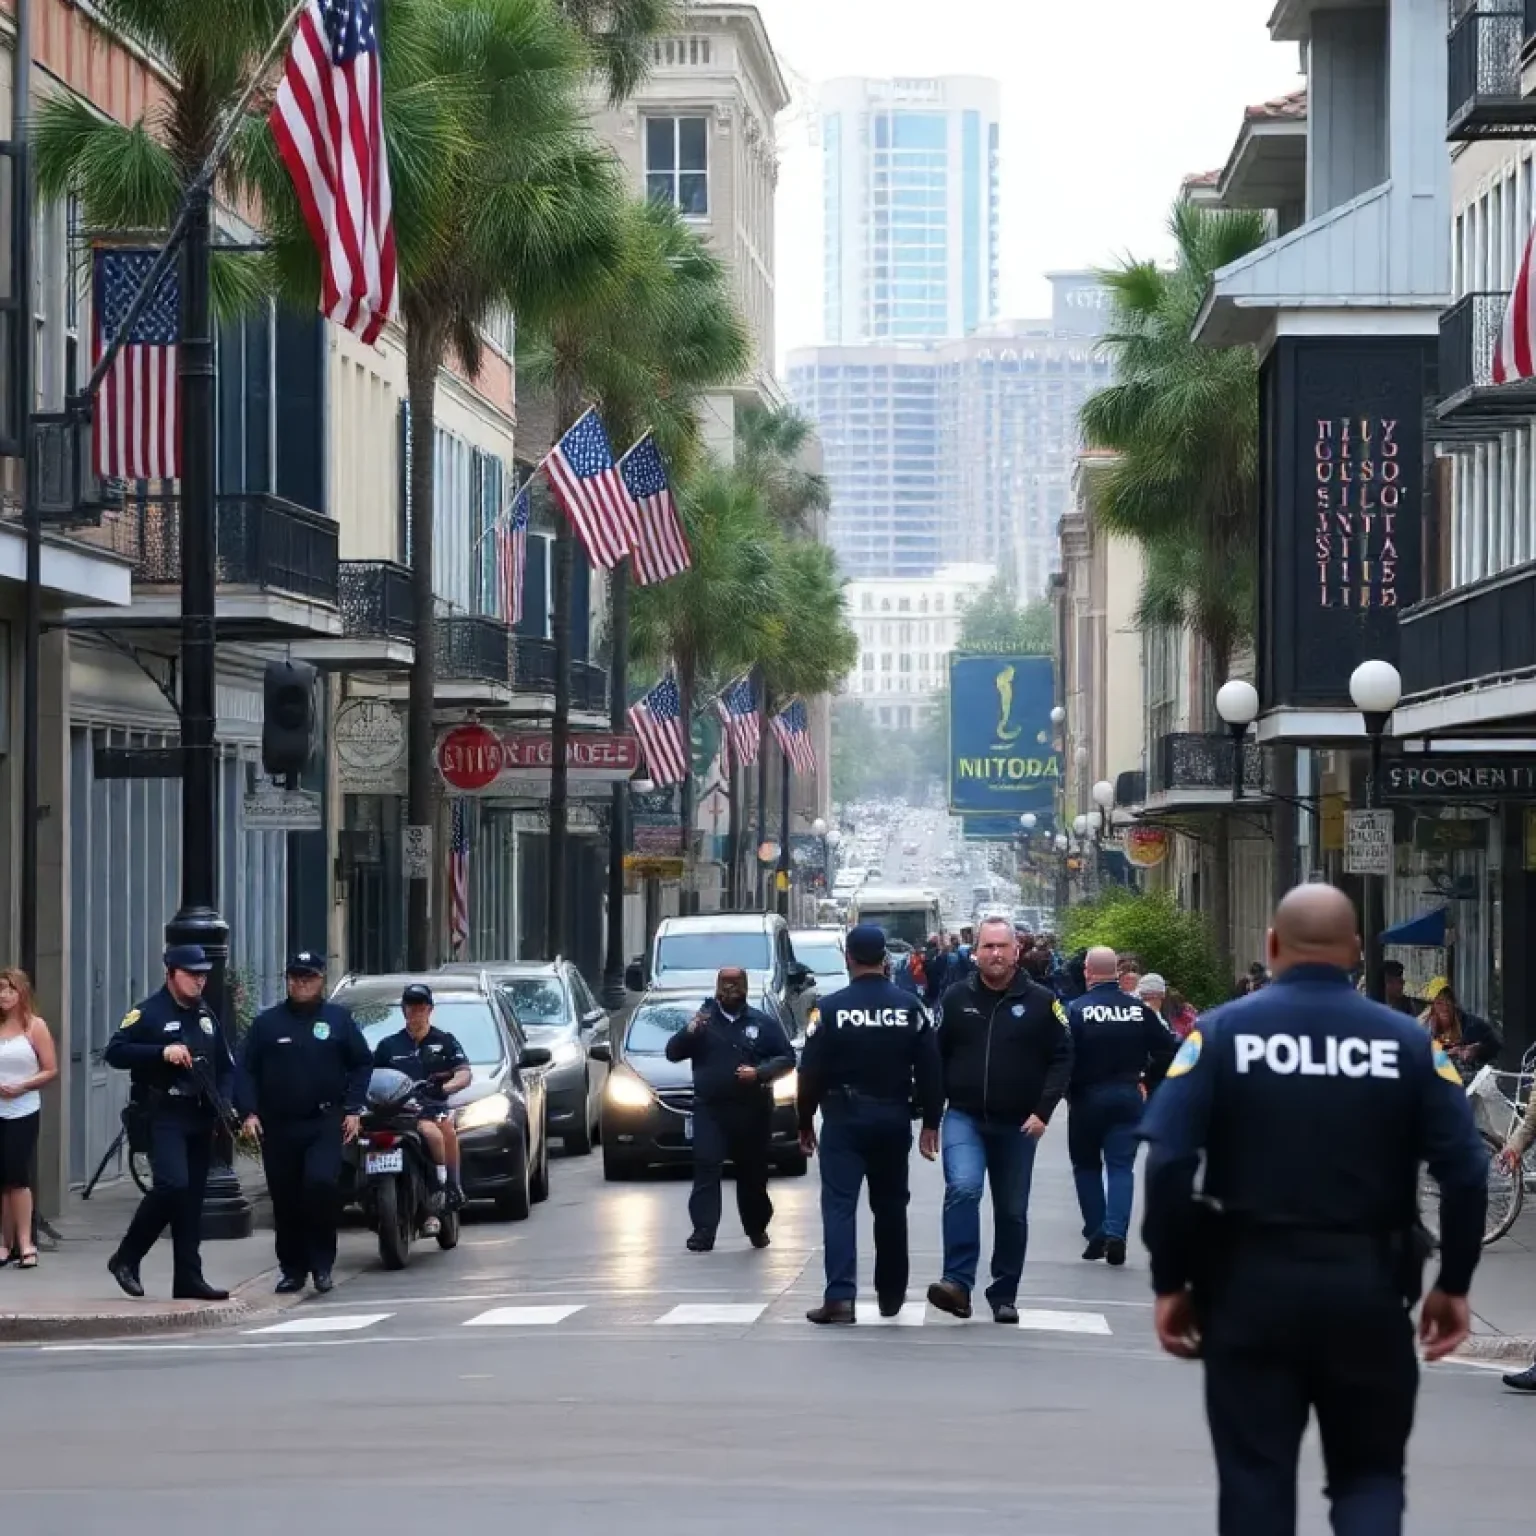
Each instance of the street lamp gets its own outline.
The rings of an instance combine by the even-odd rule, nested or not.
[[[1115,787],[1109,780],[1100,780],[1093,785],[1091,795],[1094,802],[1107,816],[1113,809],[1115,802]]]
[[[1369,742],[1370,757],[1365,793],[1367,811],[1374,811],[1380,775],[1382,740],[1392,715],[1402,696],[1402,679],[1396,667],[1384,660],[1374,659],[1363,662],[1352,673],[1349,685],[1351,699],[1362,715]],[[1378,1002],[1385,998],[1381,936],[1385,875],[1371,872],[1363,877],[1362,910],[1365,945],[1365,978],[1367,995]]]
[[[1034,812],[1026,812],[1021,814],[1020,819],[1020,824],[1026,833],[1032,832],[1037,827],[1037,818]]]
[[[1067,852],[1069,845],[1068,837],[1063,833],[1057,833],[1054,838],[1054,845],[1055,849],[1058,854],[1064,854]]]
[[[1072,825],[1074,834],[1080,839],[1085,838],[1089,824],[1087,815],[1080,814],[1075,817]]]
[[[1234,801],[1243,799],[1244,759],[1243,742],[1249,728],[1257,717],[1259,710],[1259,696],[1253,685],[1245,680],[1233,679],[1225,683],[1217,693],[1216,704],[1218,714],[1228,727],[1232,742],[1232,784]]]
[[[1088,813],[1086,817],[1086,823],[1090,835],[1096,838],[1104,826],[1104,817],[1102,812],[1097,809]]]
[[[1053,726],[1059,728],[1066,722],[1066,711],[1061,705],[1057,705],[1052,708],[1049,718]]]
[[[1075,749],[1074,756],[1074,762],[1079,769],[1085,768],[1088,764],[1090,756],[1089,749],[1085,746],[1080,745]]]
[[[811,825],[811,831],[814,836],[822,839],[826,838],[828,831],[828,823],[822,818],[817,816]]]

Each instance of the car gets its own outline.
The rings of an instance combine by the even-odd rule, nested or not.
[[[347,975],[338,985],[331,999],[351,1010],[371,1048],[406,1026],[400,994],[413,981],[431,986],[434,997],[433,1025],[455,1036],[468,1058],[474,1082],[449,1102],[459,1139],[461,1184],[468,1201],[491,1201],[501,1218],[526,1220],[532,1206],[549,1198],[549,1166],[544,1069],[552,1063],[551,1051],[529,1042],[509,1003],[482,971],[460,974]],[[473,1102],[454,1102],[473,1095]]]
[[[691,992],[696,998],[713,994],[719,969],[736,966],[746,972],[750,993],[773,1000],[793,1041],[802,1043],[815,1006],[816,991],[812,972],[794,956],[786,920],[778,913],[752,912],[711,914],[666,918],[658,925],[648,962],[633,962],[626,970],[626,987],[631,991],[663,990]]]
[[[601,1141],[605,1180],[618,1181],[635,1177],[654,1167],[687,1166],[692,1162],[692,1117],[694,1102],[691,1062],[669,1062],[664,1053],[668,1038],[687,1026],[698,1010],[701,997],[696,989],[653,989],[641,999],[612,1040],[593,1043],[589,1054],[610,1067],[604,1092]],[[808,1163],[799,1146],[795,1072],[773,1084],[772,1163],[781,1173],[803,1177]],[[759,988],[749,988],[749,1002],[767,1012],[774,1004]]]
[[[594,997],[579,970],[568,961],[456,963],[442,968],[442,974],[483,973],[508,1001],[529,1042],[549,1050],[553,1059],[544,1074],[548,1133],[560,1138],[567,1153],[583,1155],[591,1153],[599,1129],[605,1066],[588,1058],[587,1048],[600,1032],[606,1034],[607,1013]]]
[[[795,958],[809,968],[813,976],[820,999],[848,984],[844,929],[840,926],[821,926],[813,928],[791,930],[790,937]]]

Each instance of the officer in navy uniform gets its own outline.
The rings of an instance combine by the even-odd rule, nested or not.
[[[798,1107],[801,1146],[808,1156],[819,1148],[813,1118],[821,1110],[821,1195],[826,1281],[823,1304],[807,1313],[808,1320],[818,1325],[855,1323],[857,1284],[856,1217],[861,1185],[868,1180],[875,1244],[874,1284],[881,1317],[896,1318],[905,1302],[909,1273],[907,1214],[913,1104],[921,1114],[920,1151],[930,1161],[937,1156],[944,1087],[935,1028],[914,996],[885,978],[886,938],[880,926],[859,924],[848,933],[845,946],[851,982],[820,1003],[820,1020],[810,1029],[799,1068]]]
[[[1087,1262],[1103,1259],[1116,1268],[1125,1263],[1135,1184],[1136,1134],[1145,1098],[1162,1080],[1180,1044],[1151,1007],[1119,988],[1115,951],[1101,946],[1088,949],[1084,961],[1086,992],[1067,1006],[1074,1046],[1072,1076],[1069,1091],[1068,1147],[1087,1245],[1082,1256]]]
[[[135,1092],[146,1100],[153,1180],[107,1268],[125,1293],[138,1299],[145,1294],[138,1270],[146,1254],[169,1224],[174,1248],[173,1296],[178,1299],[225,1301],[228,1293],[208,1285],[202,1274],[200,1255],[201,1212],[216,1126],[228,1109],[235,1064],[217,1019],[202,997],[212,965],[201,945],[178,945],[165,950],[166,985],[128,1012],[104,1052],[107,1066],[130,1071]]]
[[[325,961],[317,952],[301,951],[291,957],[286,968],[287,999],[256,1016],[246,1037],[237,1078],[236,1106],[248,1134],[260,1137],[268,1190],[272,1198],[276,1249],[281,1275],[275,1289],[279,1295],[300,1292],[312,1274],[316,1292],[330,1292],[337,1245],[343,1145],[357,1138],[372,1068],[372,1051],[349,1010],[323,998]]]
[[[1468,1288],[1480,1255],[1488,1167],[1457,1070],[1414,1022],[1356,993],[1348,979],[1361,954],[1352,905],[1342,891],[1317,883],[1291,891],[1276,910],[1267,948],[1275,984],[1209,1013],[1184,1041],[1140,1131],[1149,1145],[1144,1236],[1151,1255],[1158,1338],[1168,1353],[1205,1361],[1206,1406],[1218,1470],[1220,1532],[1225,1536],[1294,1536],[1298,1452],[1311,1410],[1317,1416],[1337,1536],[1394,1536],[1402,1530],[1405,1456],[1418,1385],[1410,1306],[1419,1296],[1428,1245],[1417,1223],[1417,1180],[1426,1162],[1441,1191],[1440,1275],[1422,1305],[1418,1335],[1427,1359],[1438,1360],[1469,1334]],[[1202,1152],[1206,1166],[1199,1200],[1192,1189]]]

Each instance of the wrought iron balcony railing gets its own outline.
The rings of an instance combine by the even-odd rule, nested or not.
[[[512,632],[503,621],[489,616],[470,614],[454,614],[439,617],[436,622],[436,672],[439,679],[478,682],[510,687],[513,679],[513,662]]]
[[[344,632],[347,636],[413,642],[415,635],[410,569],[395,562],[383,560],[342,560],[340,564],[339,590]]]
[[[1401,615],[1399,663],[1406,695],[1456,689],[1457,685],[1530,671],[1536,667],[1536,562],[1526,562],[1474,583],[1455,588],[1407,608]]]
[[[1215,796],[1230,796],[1233,786],[1233,742],[1230,736],[1219,733],[1176,732],[1157,738],[1147,787],[1149,796],[1181,791],[1206,791]],[[1245,793],[1264,794],[1270,789],[1268,756],[1256,740],[1243,743],[1243,783]]]
[[[525,636],[515,636],[516,663],[515,674],[517,690],[527,693],[553,693],[555,679],[554,644],[552,640]]]
[[[572,668],[572,708],[593,712],[606,710],[608,706],[608,674],[605,668],[586,662],[574,662]]]
[[[1452,142],[1528,136],[1536,122],[1536,99],[1525,95],[1522,89],[1523,60],[1529,42],[1536,33],[1536,0],[1452,0],[1447,59],[1448,102],[1447,136]]]
[[[1494,356],[1509,296],[1503,292],[1473,292],[1464,296],[1440,315],[1438,347],[1438,417],[1442,422],[1466,424],[1479,419],[1502,417],[1527,417],[1536,415],[1536,382],[1527,381],[1500,385],[1494,381]]]

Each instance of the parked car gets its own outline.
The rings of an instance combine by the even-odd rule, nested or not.
[[[795,958],[811,970],[819,999],[847,985],[848,978],[845,948],[845,930],[841,925],[792,930],[790,936]]]
[[[626,972],[626,985],[630,991],[670,991],[691,993],[697,996],[713,994],[719,969],[736,966],[746,973],[751,995],[772,998],[790,1019],[785,1029],[796,1043],[801,1045],[816,1002],[814,974],[794,954],[786,921],[778,913],[717,913],[664,919],[658,926],[648,960],[631,963]]]
[[[458,974],[346,976],[331,996],[353,1012],[371,1048],[406,1026],[400,998],[405,985],[422,981],[434,991],[433,1025],[455,1036],[469,1059],[472,1083],[449,1101],[459,1139],[462,1187],[469,1201],[489,1200],[505,1219],[526,1219],[533,1205],[549,1198],[549,1168],[544,1071],[552,1061],[550,1050],[529,1042],[506,999],[482,972]]]
[[[701,995],[695,987],[681,990],[653,990],[639,1002],[613,1040],[596,1042],[589,1050],[594,1059],[611,1064],[603,1099],[602,1142],[604,1177],[611,1182],[636,1177],[652,1167],[691,1165],[693,1097],[691,1062],[669,1062],[664,1053],[668,1038],[688,1024],[700,1007]],[[790,1073],[773,1084],[772,1155],[774,1167],[791,1176],[804,1176],[808,1163],[799,1149],[796,1104],[797,1074]],[[766,1012],[779,1013],[776,1001],[755,987],[749,989],[749,1002]]]
[[[588,1047],[599,1034],[606,1038],[607,1013],[594,997],[579,970],[567,960],[548,962],[486,962],[482,964],[454,964],[443,968],[444,974],[482,973],[509,1003],[530,1044],[549,1049],[552,1059],[544,1074],[548,1134],[560,1137],[567,1152],[582,1155],[590,1153],[599,1130],[606,1065],[588,1058]]]

